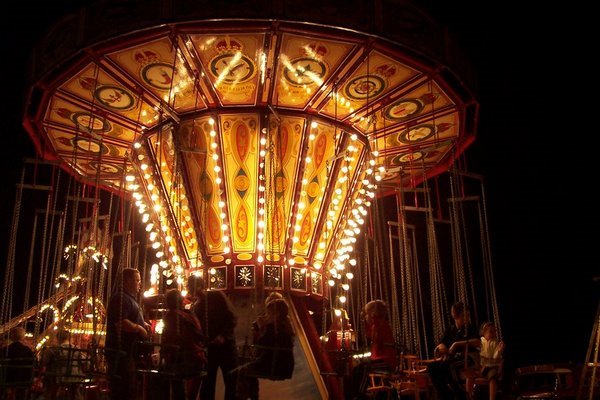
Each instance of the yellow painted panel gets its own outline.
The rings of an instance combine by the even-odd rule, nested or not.
[[[154,152],[156,159],[156,164],[160,173],[172,213],[172,217],[176,224],[186,250],[188,259],[193,259],[197,257],[198,244],[188,199],[186,189],[182,181],[182,177],[177,175],[176,166],[177,162],[175,145],[173,139],[173,129],[169,127],[161,130],[154,135],[150,137],[150,144]]]
[[[258,84],[261,78],[260,68],[264,38],[264,34],[242,34],[234,36],[208,35],[190,35],[192,42],[204,67],[207,72],[206,76],[212,83],[224,105],[243,104],[255,104]]]
[[[308,141],[308,155],[311,161],[306,165],[303,176],[306,183],[303,183],[299,204],[299,208],[298,213],[302,215],[301,220],[295,219],[295,224],[301,227],[297,234],[299,240],[293,244],[292,252],[294,255],[307,256],[310,246],[313,241],[314,232],[325,190],[328,185],[327,168],[328,160],[335,154],[335,141],[334,137],[335,131],[333,126],[320,124],[310,130],[311,135],[314,135],[314,139]]]
[[[442,89],[436,84],[429,79],[414,89],[404,94],[400,94],[389,103],[381,112],[382,118],[375,118],[375,126],[369,125],[372,120],[371,118],[357,118],[353,120],[355,127],[365,133],[387,129],[394,129],[397,125],[401,125],[410,120],[428,115],[434,115],[444,108],[454,104]]]
[[[169,38],[165,37],[160,39],[122,50],[108,55],[108,57],[123,69],[143,86],[166,103],[180,112],[202,109],[206,108],[205,104],[200,96],[196,96],[193,89],[194,85],[194,78],[189,73],[186,68],[180,51],[176,51]]]
[[[80,134],[102,135],[129,144],[133,142],[135,138],[135,134],[133,130],[118,123],[119,122],[92,112],[90,110],[66,101],[55,95],[49,105],[45,116],[44,123]]]
[[[206,251],[209,256],[218,254],[223,252],[225,246],[222,240],[221,221],[219,204],[220,198],[219,194],[220,190],[216,180],[214,168],[218,163],[212,158],[211,139],[210,132],[213,127],[209,123],[209,117],[205,117],[190,121],[186,121],[181,124],[178,132],[181,146],[187,150],[183,152],[192,198],[200,224],[199,231],[203,233],[206,244]]]
[[[90,64],[59,88],[72,95],[116,114],[123,116],[133,123],[139,123],[145,126],[149,127],[157,124],[159,117],[156,111],[147,103],[141,100],[138,94],[134,93],[93,64]]]
[[[278,68],[279,74],[277,81],[276,101],[279,106],[298,108],[304,108],[307,102],[331,75],[352,48],[352,44],[314,38],[284,34],[281,49]]]
[[[333,117],[344,118],[360,108],[375,100],[391,90],[399,86],[414,77],[418,75],[418,72],[405,65],[391,59],[378,52],[373,52],[367,58],[350,78],[346,80],[337,94],[335,101],[330,97],[328,102],[324,109],[324,113]]]
[[[279,125],[273,118],[270,122],[270,141],[266,146],[273,151],[268,151],[265,158],[266,195],[267,201],[265,205],[265,248],[267,252],[283,253],[285,244],[287,230],[290,222],[292,202],[296,183],[297,172],[300,162],[301,148],[305,122],[304,118],[292,117],[283,117]]]
[[[258,177],[258,143],[259,139],[258,130],[258,114],[236,114],[234,115],[220,115],[219,120],[223,150],[223,178],[226,183],[232,246],[234,252],[254,252],[256,245],[256,236]]]
[[[358,172],[360,156],[364,149],[364,144],[358,140],[349,142],[355,151],[348,150],[349,156],[345,157],[337,173],[335,188],[331,200],[328,205],[328,215],[327,222],[332,221],[331,224],[325,223],[318,243],[325,243],[326,250],[331,246],[334,234],[345,227],[350,216],[351,210],[354,204],[353,200],[358,194],[362,183],[358,181],[353,197],[344,203],[344,201],[348,195],[349,185],[354,179]],[[317,251],[315,257],[319,262],[324,260],[324,252]],[[340,178],[346,176],[348,179],[340,183]]]

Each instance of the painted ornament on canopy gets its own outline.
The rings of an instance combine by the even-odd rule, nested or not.
[[[384,64],[377,67],[374,73],[361,75],[353,78],[344,86],[344,93],[347,98],[354,100],[372,100],[377,98],[388,86],[388,79],[396,74],[396,67],[391,64]]]
[[[88,112],[74,112],[66,108],[61,107],[56,110],[57,115],[58,115],[73,122],[78,130],[84,132],[93,134],[106,133],[111,132],[113,128],[110,122],[105,118],[99,115]]]
[[[297,46],[297,53],[288,55],[283,54],[279,57],[282,65],[282,74],[278,91],[279,101],[284,104],[292,106],[300,106],[306,103],[307,100],[314,95],[315,90],[323,84],[325,79],[329,72],[329,67],[325,60],[325,56],[329,53],[328,47],[320,42],[314,42]]]
[[[149,49],[139,49],[135,51],[134,56],[135,61],[141,66],[139,73],[141,79],[149,85],[156,89],[164,91],[171,89],[173,82],[173,77],[175,69],[173,65],[160,60],[159,54]]]
[[[397,100],[386,108],[384,112],[384,118],[390,121],[399,121],[419,115],[424,110],[425,106],[433,104],[439,96],[437,93],[428,92],[417,98],[405,98]]]
[[[255,76],[257,70],[254,61],[243,52],[244,46],[242,41],[227,36],[222,39],[215,42],[215,48],[218,54],[209,61],[209,71],[215,79],[214,86],[223,94],[223,98],[229,102],[247,102],[252,96],[256,88],[256,84],[251,81]]]

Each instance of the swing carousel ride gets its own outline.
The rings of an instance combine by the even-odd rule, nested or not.
[[[144,296],[151,299],[173,287],[184,289],[189,274],[203,274],[209,290],[225,291],[237,307],[242,332],[246,315],[256,314],[267,293],[279,290],[289,301],[307,373],[304,377],[323,396],[340,392],[338,381],[325,373],[334,370],[330,355],[322,349],[321,335],[347,314],[358,335],[351,340],[354,350],[362,344],[359,311],[368,299],[383,298],[390,306],[390,316],[399,347],[424,359],[431,355],[433,341],[448,322],[449,302],[462,299],[478,311],[475,279],[484,282],[488,319],[497,319],[482,179],[465,171],[464,152],[475,138],[479,105],[470,90],[464,63],[444,31],[416,6],[396,0],[344,2],[343,11],[322,2],[239,1],[232,5],[158,1],[96,2],[56,24],[37,49],[24,123],[40,157],[26,162],[17,192],[5,280],[2,304],[2,331],[24,324],[37,349],[41,348],[59,324],[93,345],[103,345],[105,306],[115,284],[116,272],[127,266],[142,270]],[[18,307],[15,292],[24,275],[24,307]],[[466,225],[474,220],[478,233],[473,240]],[[32,247],[18,252],[20,241]],[[32,203],[42,195],[42,206]],[[465,215],[470,206],[476,217]]]

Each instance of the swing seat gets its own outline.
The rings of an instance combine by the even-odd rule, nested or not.
[[[389,383],[390,373],[371,372],[369,375],[369,384],[366,389],[366,396],[369,397],[378,398],[380,393],[385,393],[387,399],[391,399],[394,389],[393,385]]]
[[[74,384],[87,383],[91,381],[92,377],[89,371],[91,371],[91,358],[88,350],[71,347],[58,347],[48,347],[48,351],[53,355],[52,361],[46,370],[46,375],[55,378],[58,384]]]

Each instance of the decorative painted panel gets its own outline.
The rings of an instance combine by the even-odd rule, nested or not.
[[[276,100],[277,104],[284,107],[299,108],[304,108],[309,99],[313,97],[317,91],[327,80],[336,69],[352,48],[351,44],[326,40],[319,38],[310,38],[284,34],[282,41],[278,69],[279,73],[278,84],[278,89],[276,93]]]
[[[59,88],[69,94],[108,111],[122,116],[128,119],[131,123],[140,124],[147,127],[151,127],[159,122],[159,116],[152,106],[142,100],[139,95],[133,92],[94,64],[90,64],[85,68]]]
[[[264,41],[264,34],[241,34],[239,35],[192,35],[191,39],[206,72],[206,76],[212,83],[218,93],[223,105],[244,104],[248,105],[256,103],[257,87],[259,82],[262,53],[262,45]]]
[[[202,98],[194,93],[194,79],[187,70],[180,51],[176,50],[169,38],[165,37],[158,40],[122,50],[108,55],[109,58],[156,96],[179,112],[204,109],[206,106]]]
[[[254,252],[256,245],[255,237],[257,216],[258,166],[258,114],[245,115],[237,114],[235,115],[221,115],[219,119],[222,136],[224,174],[226,183],[231,226],[233,252]]]
[[[209,255],[223,254],[224,246],[221,228],[222,222],[219,205],[220,197],[219,198],[220,189],[217,183],[214,169],[218,162],[212,158],[211,139],[210,132],[214,130],[210,122],[210,116],[182,123],[178,132],[181,142],[183,158],[187,169],[189,187],[196,210],[196,214],[200,222],[199,232],[203,234],[206,245],[205,251]]]

